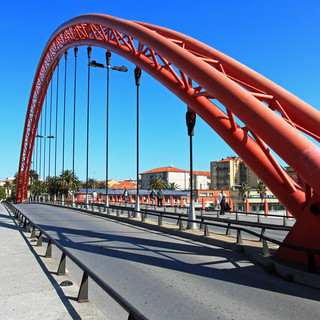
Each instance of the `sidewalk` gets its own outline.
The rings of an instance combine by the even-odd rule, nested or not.
[[[65,280],[71,281],[68,276],[56,276],[57,262],[51,258],[43,258],[43,252],[44,248],[35,247],[33,243],[24,238],[22,228],[17,225],[13,217],[8,212],[4,206],[0,203],[0,311],[0,320],[23,319],[44,319],[48,320],[59,319],[106,319],[92,303],[78,303],[75,298],[77,297],[78,287],[74,284],[69,287],[60,287],[59,283]],[[34,255],[35,250],[40,256]],[[43,259],[47,260],[44,267]]]

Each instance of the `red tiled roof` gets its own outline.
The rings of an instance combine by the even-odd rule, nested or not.
[[[180,169],[170,166],[166,167],[156,168],[139,174],[142,174],[140,175],[145,174],[155,173],[164,172],[188,172],[185,170]]]
[[[193,174],[196,175],[202,175],[209,176],[212,174],[208,171],[193,171]],[[189,170],[188,172],[190,172]]]
[[[111,189],[125,189],[123,188],[132,189],[136,189],[137,186],[136,183],[131,182],[127,181],[118,181],[118,183],[114,184],[115,185],[108,187]]]

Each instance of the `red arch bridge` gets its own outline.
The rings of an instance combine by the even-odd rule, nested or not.
[[[266,78],[222,53],[188,36],[162,27],[144,23],[120,19],[105,15],[91,14],[76,17],[63,24],[53,33],[44,50],[39,63],[34,80],[27,111],[22,143],[17,186],[17,203],[26,201],[30,168],[39,119],[49,83],[62,55],[70,48],[80,46],[95,46],[104,48],[125,58],[145,71],[166,87],[189,106],[188,107],[210,125],[222,138],[247,164],[279,199],[297,220],[284,242],[313,249],[320,249],[320,149],[313,141],[320,142],[320,112]],[[295,261],[305,261],[305,254],[297,251],[280,247],[276,255],[282,258]],[[279,164],[271,152],[271,148],[282,159],[296,171],[299,179],[295,181]],[[320,258],[317,256],[317,265],[320,266]],[[224,105],[224,110],[218,105]]]

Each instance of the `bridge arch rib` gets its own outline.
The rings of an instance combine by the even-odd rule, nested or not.
[[[305,136],[307,135],[320,142],[320,112],[272,82],[238,62],[214,49],[196,40],[177,32],[145,23],[124,20],[105,15],[89,14],[71,19],[59,27],[50,38],[44,50],[37,69],[29,101],[22,143],[17,186],[17,203],[26,200],[31,161],[35,138],[44,98],[53,73],[62,54],[72,47],[88,45],[101,47],[116,53],[140,67],[165,86],[183,101],[216,131],[224,140],[249,166],[298,220],[310,227],[318,217],[310,212],[310,206],[320,209],[320,183],[318,178],[320,171],[320,149]],[[278,163],[272,154],[270,148],[276,153],[298,173],[299,182],[292,179]],[[314,246],[319,247],[320,238],[313,239],[318,243]],[[298,243],[307,246],[305,240]],[[220,108],[219,104],[223,105],[226,109]],[[220,103],[214,104],[215,99]]]

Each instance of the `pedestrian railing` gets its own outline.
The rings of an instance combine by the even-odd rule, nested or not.
[[[149,319],[145,316],[109,285],[93,271],[85,265],[74,255],[67,249],[54,239],[44,230],[40,227],[13,205],[7,202],[3,202],[7,207],[15,216],[23,227],[26,228],[26,231],[31,233],[31,239],[37,239],[37,246],[42,246],[43,241],[43,237],[47,237],[48,241],[45,257],[49,258],[52,257],[52,245],[55,245],[62,253],[57,272],[57,276],[66,274],[66,263],[67,257],[75,263],[83,272],[82,280],[79,289],[77,300],[79,302],[85,302],[89,301],[88,295],[89,291],[88,282],[90,278],[108,294],[129,313],[128,320],[145,320]],[[36,237],[36,232],[38,229],[38,234]]]

